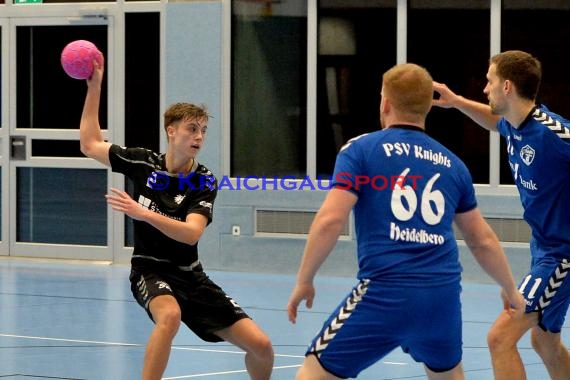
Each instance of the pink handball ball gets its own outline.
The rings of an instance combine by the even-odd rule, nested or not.
[[[75,79],[87,79],[93,74],[93,60],[97,61],[99,65],[103,65],[103,55],[92,42],[85,40],[75,40],[66,45],[61,54],[61,63],[64,70],[69,76]]]

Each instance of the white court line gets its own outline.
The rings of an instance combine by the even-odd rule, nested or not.
[[[199,349],[187,347],[181,347],[173,346],[172,349],[175,350],[184,350],[197,351],[210,352],[225,353],[240,354],[245,355],[245,352],[241,351],[220,350],[208,349]],[[302,355],[296,355],[278,354],[274,354],[274,356],[278,357],[299,358],[303,358],[306,356]]]
[[[232,374],[241,373],[246,373],[246,370],[234,370],[230,371],[216,372],[211,372],[198,374],[169,377],[165,377],[160,380],[168,380],[185,379],[189,378],[202,377],[220,375]],[[279,366],[272,367],[275,369],[285,369],[292,368],[301,367],[301,364],[297,365]],[[409,365],[407,363],[384,361],[383,364],[402,365]]]
[[[248,371],[244,370],[232,370],[234,371],[214,372],[204,373],[200,374],[188,375],[169,377],[162,378],[162,380],[166,380],[185,379],[189,378],[200,377],[220,375],[240,373],[245,373]],[[273,367],[274,371],[276,369],[283,369],[299,367],[302,365],[300,363],[299,365],[279,366]]]
[[[0,337],[17,338],[23,339],[38,340],[50,341],[67,342],[76,343],[93,344],[115,346],[142,347],[146,346],[142,344],[98,341],[86,340],[81,340],[58,338],[54,338],[34,336],[28,336],[8,334],[0,334]],[[223,353],[246,355],[244,351],[240,351],[195,348],[172,346],[172,350],[182,350],[202,352]],[[304,358],[304,355],[273,354],[277,357]]]
[[[41,337],[37,336],[28,336],[8,334],[0,334],[0,337],[19,338],[23,339],[40,340],[53,341],[68,342],[77,343],[98,344],[102,345],[123,346],[144,346],[141,344],[126,343],[108,342],[101,341],[79,340],[58,338]]]
[[[112,342],[85,340],[70,339],[20,335],[10,334],[0,334],[0,337],[17,338],[24,339],[49,341],[68,342],[76,343],[93,344],[115,346],[144,347],[143,344]],[[203,352],[222,353],[239,354],[244,355],[244,351],[219,350],[172,346],[172,350],[183,350]],[[213,373],[208,373],[174,377],[163,378],[162,380],[170,380],[190,378],[204,376],[208,376],[238,373],[245,373],[247,370],[238,370],[234,371],[230,371]],[[277,357],[300,358],[304,358],[304,355],[273,354]],[[382,363],[392,365],[408,365],[408,363],[383,361],[385,362]],[[281,369],[299,367],[302,365],[295,365],[274,367],[274,369]]]

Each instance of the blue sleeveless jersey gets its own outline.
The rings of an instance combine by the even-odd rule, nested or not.
[[[547,256],[559,259],[570,259],[570,122],[542,106],[535,108],[518,128],[514,128],[504,117],[497,124],[498,131],[506,140],[509,162],[514,180],[518,189],[524,212],[524,218],[532,229],[531,252],[534,259],[540,259]]]
[[[397,286],[426,286],[459,283],[462,268],[458,259],[458,250],[452,225],[455,214],[472,210],[477,206],[471,176],[463,162],[446,148],[419,129],[408,126],[394,126],[388,129],[359,136],[349,141],[338,154],[332,181],[332,185],[336,188],[354,192],[359,197],[354,209],[359,269],[358,278],[385,281]]]

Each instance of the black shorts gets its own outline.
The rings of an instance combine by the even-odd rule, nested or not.
[[[173,295],[181,308],[181,320],[199,337],[206,342],[218,342],[224,340],[213,333],[232,325],[240,319],[249,317],[241,307],[232,299],[201,270],[187,271],[161,271],[133,268],[130,275],[131,289],[133,294],[138,303],[146,310],[150,318],[153,319],[149,309],[149,302],[155,297],[161,295]]]

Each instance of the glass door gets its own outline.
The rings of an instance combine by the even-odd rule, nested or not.
[[[8,59],[9,54],[8,41],[8,24],[7,19],[0,18],[0,46],[2,54],[0,54],[0,256],[7,256],[9,251],[8,236],[9,215],[7,211],[7,206],[9,198],[9,192],[4,188],[7,188],[8,172],[8,158],[5,152],[7,151],[8,119],[8,112],[9,108],[8,99]]]
[[[112,17],[38,17],[9,19],[2,27],[2,32],[9,28],[8,48],[8,62],[2,57],[2,67],[8,64],[8,73],[3,69],[3,78],[9,81],[8,96],[3,98],[2,129],[2,244],[8,238],[8,253],[3,245],[1,254],[13,256],[100,260],[112,260],[109,213],[104,196],[111,173],[105,167],[82,155],[79,144],[79,125],[86,89],[86,81],[73,79],[66,75],[61,66],[60,55],[64,46],[71,41],[81,39],[95,43],[106,59],[106,72],[101,101],[100,119],[103,129],[111,119],[108,105],[112,103],[107,91],[113,78],[110,51]]]

